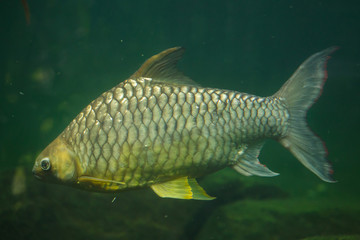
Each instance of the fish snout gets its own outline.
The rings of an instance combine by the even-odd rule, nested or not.
[[[37,167],[35,164],[32,170],[32,172],[35,178],[39,179],[37,180],[42,180],[41,174],[40,176],[39,174],[39,170],[38,172]]]

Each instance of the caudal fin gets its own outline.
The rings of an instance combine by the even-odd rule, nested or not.
[[[332,177],[333,171],[330,164],[326,158],[327,154],[326,148],[323,142],[307,127],[306,118],[307,111],[321,94],[322,88],[327,78],[326,64],[329,58],[329,55],[338,48],[332,47],[313,55],[304,62],[274,96],[282,98],[287,104],[290,116],[290,124],[288,132],[286,136],[280,139],[280,143],[285,147],[290,150],[299,161],[323,180],[327,182],[335,182]]]

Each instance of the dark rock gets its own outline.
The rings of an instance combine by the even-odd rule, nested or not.
[[[197,240],[214,239],[260,240],[275,239],[280,240],[299,239],[311,236],[331,236],[345,234],[360,234],[360,206],[356,206],[355,202],[351,208],[347,205],[340,205],[336,202],[320,201],[309,201],[305,199],[281,199],[279,200],[255,201],[250,200],[240,201],[220,207],[213,213],[199,233]]]

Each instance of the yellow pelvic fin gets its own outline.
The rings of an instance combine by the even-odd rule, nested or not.
[[[82,183],[89,184],[92,186],[90,187],[98,188],[106,190],[117,190],[121,188],[121,186],[125,185],[125,183],[111,180],[103,179],[87,176],[82,176],[78,178],[78,183]]]
[[[183,177],[174,180],[162,183],[152,185],[151,187],[154,192],[159,196],[165,198],[187,199],[206,200],[212,200],[216,198],[209,196],[201,186],[197,183],[196,179],[192,178],[188,179],[188,177]]]

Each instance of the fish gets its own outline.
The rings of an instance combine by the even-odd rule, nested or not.
[[[61,184],[90,191],[101,192],[119,192],[127,190],[150,187],[159,197],[181,199],[214,200],[198,183],[196,178],[230,167],[242,175],[251,176],[273,177],[279,175],[260,162],[258,157],[266,139],[274,139],[286,148],[307,168],[325,182],[334,182],[332,166],[327,159],[327,150],[321,139],[308,128],[306,121],[306,113],[320,95],[327,76],[326,63],[337,47],[331,47],[309,57],[274,95],[263,97],[231,90],[203,87],[178,70],[177,63],[183,57],[184,47],[173,47],[151,57],[129,78],[102,94],[81,111],[54,141],[47,146],[36,159],[32,170],[35,177],[42,181]]]

